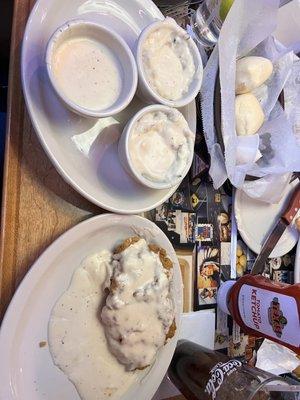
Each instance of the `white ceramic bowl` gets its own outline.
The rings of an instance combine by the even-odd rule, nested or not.
[[[134,57],[127,43],[117,34],[110,29],[96,23],[82,20],[73,20],[66,23],[57,29],[51,37],[48,43],[46,51],[46,62],[48,75],[52,85],[56,93],[63,101],[68,108],[80,115],[98,118],[110,116],[116,114],[125,109],[132,99],[136,91],[137,85],[137,69]],[[82,38],[91,38],[108,47],[112,53],[117,59],[122,69],[120,72],[122,85],[120,95],[114,103],[106,108],[92,109],[86,108],[78,104],[71,99],[63,92],[58,84],[56,77],[53,71],[53,59],[55,52],[62,44],[68,41],[79,37]]]
[[[132,162],[129,150],[129,141],[132,129],[137,121],[144,115],[150,112],[156,111],[169,112],[174,112],[174,109],[164,105],[157,104],[153,105],[150,105],[143,108],[132,117],[128,122],[123,130],[121,137],[118,144],[118,148],[119,158],[121,163],[126,171],[137,181],[143,185],[150,188],[155,189],[164,189],[168,188],[173,187],[179,184],[188,172],[192,163],[194,151],[192,149],[186,166],[183,172],[181,177],[177,179],[170,182],[157,182],[150,180],[146,178],[138,171],[137,171]]]
[[[170,100],[162,97],[154,90],[148,82],[145,73],[142,58],[142,47],[149,34],[162,27],[166,26],[166,20],[161,21],[157,21],[149,25],[141,32],[136,45],[135,54],[138,71],[138,75],[139,79],[138,84],[138,96],[148,103],[158,103],[172,107],[182,107],[190,103],[196,97],[200,90],[203,76],[203,66],[201,57],[198,49],[195,43],[191,38],[187,41],[193,57],[195,66],[195,74],[187,92],[179,100]],[[181,28],[174,24],[174,29],[180,31],[183,35],[190,36]]]

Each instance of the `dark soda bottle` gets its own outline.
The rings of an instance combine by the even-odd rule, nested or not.
[[[280,399],[286,399],[287,397],[281,395],[281,387],[283,392],[290,384],[283,379],[257,368],[249,366],[236,359],[231,359],[222,353],[210,350],[187,340],[179,340],[177,347],[168,370],[168,376],[175,385],[188,400],[257,400]],[[279,389],[273,393],[270,385]],[[292,399],[297,398],[292,394]]]

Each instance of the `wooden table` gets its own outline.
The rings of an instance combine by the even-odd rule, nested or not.
[[[88,202],[63,181],[47,157],[38,140],[30,121],[23,98],[20,75],[20,57],[21,45],[26,22],[35,0],[15,0],[12,32],[10,66],[7,131],[3,188],[1,228],[0,265],[0,293],[1,297],[0,314],[1,320],[15,290],[31,265],[49,244],[62,233],[79,222],[93,215],[101,213],[101,209]]]
[[[64,232],[84,219],[103,212],[104,211],[88,202],[65,182],[57,172],[46,155],[39,142],[30,121],[23,98],[20,75],[20,59],[22,38],[29,13],[35,2],[34,0],[14,0],[14,10],[11,45],[7,124],[7,130],[4,173],[1,224],[0,253],[0,322],[3,317],[9,303],[17,287],[32,264],[48,245]],[[172,399],[177,400],[184,398],[180,396]]]

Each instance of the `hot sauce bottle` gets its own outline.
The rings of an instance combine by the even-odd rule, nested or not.
[[[300,284],[296,284],[292,285],[274,282],[260,275],[246,275],[235,281],[228,281],[222,284],[219,290],[217,301],[218,305],[222,311],[232,316],[245,333],[259,337],[264,337],[281,344],[300,354]]]

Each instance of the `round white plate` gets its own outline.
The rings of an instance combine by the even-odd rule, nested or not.
[[[289,196],[299,181],[295,180],[287,187],[280,202],[277,204],[270,204],[250,198],[243,191],[238,189],[236,192],[235,201],[235,215],[239,232],[243,240],[252,251],[257,254],[260,252],[262,244],[274,227],[280,216],[285,209]],[[297,241],[299,234],[294,226],[288,226],[269,257],[279,257],[287,253],[293,248]]]
[[[112,249],[117,243],[134,234],[145,235],[149,241],[156,243],[166,249],[174,264],[174,295],[178,328],[174,337],[159,351],[156,361],[149,371],[141,372],[141,381],[133,385],[129,391],[119,400],[150,400],[154,394],[165,374],[170,362],[177,342],[179,327],[179,318],[182,307],[182,285],[180,269],[176,255],[170,242],[161,230],[153,222],[138,216],[128,216],[104,214],[83,222],[68,231],[59,238],[43,253],[30,270],[20,285],[10,305],[3,321],[0,333],[0,400],[81,400],[74,386],[67,378],[53,363],[48,346],[40,348],[39,343],[47,340],[47,326],[51,310],[56,301],[69,285],[73,273],[86,256],[100,251],[105,248]]]
[[[55,94],[47,75],[45,63],[45,50],[49,37],[58,27],[68,20],[78,18],[100,23],[120,34],[132,49],[141,30],[156,19],[162,19],[163,15],[151,0],[67,0],[38,0],[30,15],[24,36],[22,51],[22,83],[26,102],[33,125],[44,148],[54,165],[66,181],[85,197],[97,205],[113,212],[134,214],[155,208],[171,196],[176,189],[156,190],[146,188],[136,182],[125,172],[120,164],[117,153],[117,144],[122,128],[129,118],[144,105],[136,99],[121,113],[113,117],[95,120],[81,117],[67,110]],[[195,101],[182,109],[192,131],[196,131],[196,116]]]
[[[277,40],[279,40],[283,45],[287,47],[291,47],[296,53],[300,51],[299,43],[300,31],[299,18],[300,20],[300,5],[299,1],[291,1],[283,6],[279,8],[278,12],[277,23],[276,29],[273,34]]]

